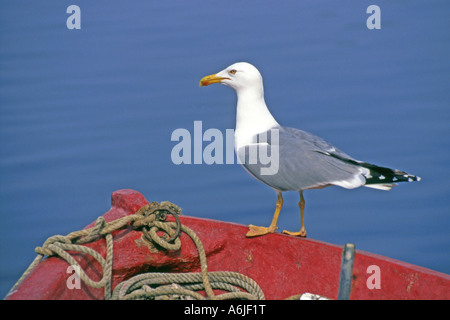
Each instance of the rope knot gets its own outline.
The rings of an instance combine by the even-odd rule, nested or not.
[[[181,243],[179,239],[181,228],[181,223],[178,215],[181,214],[181,209],[173,203],[166,201],[160,202],[162,203],[153,202],[140,208],[135,214],[142,217],[132,223],[134,228],[141,228],[145,239],[155,243],[167,250],[179,250],[181,247]],[[174,227],[172,222],[166,222],[167,217],[169,214],[173,216],[176,222]],[[156,233],[163,230],[164,234],[160,236]]]

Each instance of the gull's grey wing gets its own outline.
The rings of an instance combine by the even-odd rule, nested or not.
[[[290,190],[303,190],[313,188],[319,188],[334,184],[349,188],[359,187],[365,183],[361,167],[350,162],[342,161],[342,159],[348,159],[352,161],[356,161],[346,154],[323,139],[308,132],[292,128],[282,127],[277,127],[272,129],[273,132],[265,134],[268,138],[266,140],[273,153],[273,147],[278,146],[279,162],[278,171],[272,175],[265,175],[261,174],[261,170],[264,166],[260,163],[256,164],[244,163],[244,167],[255,177],[273,188],[281,191]],[[278,134],[278,142],[276,138],[276,134],[273,130],[277,130]],[[264,143],[264,139],[259,139],[258,143]],[[338,157],[329,156],[335,153]],[[272,155],[272,162],[276,158]]]

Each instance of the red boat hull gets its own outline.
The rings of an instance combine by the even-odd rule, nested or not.
[[[208,271],[233,271],[241,273],[255,280],[264,292],[266,299],[284,299],[293,295],[308,292],[336,299],[338,291],[342,247],[315,240],[299,238],[280,234],[274,234],[253,238],[246,238],[247,226],[185,216],[180,216],[181,223],[195,231],[203,243],[207,255]],[[350,299],[450,299],[450,276],[424,268],[381,256],[357,250],[354,261],[352,287]],[[142,233],[131,228],[114,231],[113,288],[122,281],[142,272],[200,272],[197,248],[187,235],[181,234],[182,248],[176,252],[159,251],[147,244],[142,238]],[[49,257],[40,263],[35,269],[13,292],[8,295],[7,299],[103,299],[105,290],[92,288],[82,284],[80,289],[68,289],[67,282],[70,274],[67,262],[55,257]],[[132,190],[120,190],[112,193],[112,208],[103,216],[109,221],[134,213],[148,202],[140,193]],[[76,256],[82,268],[96,281],[102,278],[100,265],[93,259],[80,254]],[[103,239],[87,245],[105,255],[106,246]],[[380,288],[373,288],[373,276],[378,276],[376,281]]]

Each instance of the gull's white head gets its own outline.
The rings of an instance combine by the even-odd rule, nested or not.
[[[279,125],[273,117],[268,109],[264,99],[263,79],[258,69],[249,63],[243,62],[239,62],[231,65],[218,73],[207,76],[201,79],[200,86],[207,86],[214,83],[220,83],[234,89],[237,94],[236,123],[235,138],[235,146],[237,150],[246,145],[253,143],[255,135],[266,131]]]
[[[219,83],[223,84],[232,88],[238,92],[248,89],[257,90],[263,90],[263,84],[262,77],[258,69],[251,64],[246,62],[239,62],[231,65],[218,73],[207,76],[201,79],[200,86],[207,86],[214,83]]]

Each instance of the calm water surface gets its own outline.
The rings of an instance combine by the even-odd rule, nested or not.
[[[362,188],[355,190],[332,188],[305,192],[308,237],[342,245],[351,241],[359,249],[402,260],[450,274],[450,200],[450,111],[449,61],[450,49],[448,1],[285,1],[281,2],[241,1],[17,1],[7,0],[0,3],[0,293],[3,297],[34,257],[34,249],[53,234],[64,234],[82,228],[109,209],[111,192],[128,187],[140,191],[151,201],[169,200],[182,207],[184,214],[245,224],[269,225],[277,196],[270,188],[252,178],[238,165],[173,165],[170,155],[175,142],[170,141],[172,131],[183,127],[193,132],[194,121],[201,120],[204,128],[232,129],[235,121],[235,92],[223,86],[198,87],[199,79],[238,61],[249,61],[261,70],[265,83],[266,101],[280,124],[310,131],[323,137],[358,159],[404,170],[422,177],[421,183],[404,184],[388,192]],[[299,226],[298,195],[286,193],[279,229],[297,230]],[[378,4],[382,11],[382,30],[368,30],[366,9],[371,4]],[[81,9],[81,30],[68,30],[66,7],[76,3]]]

